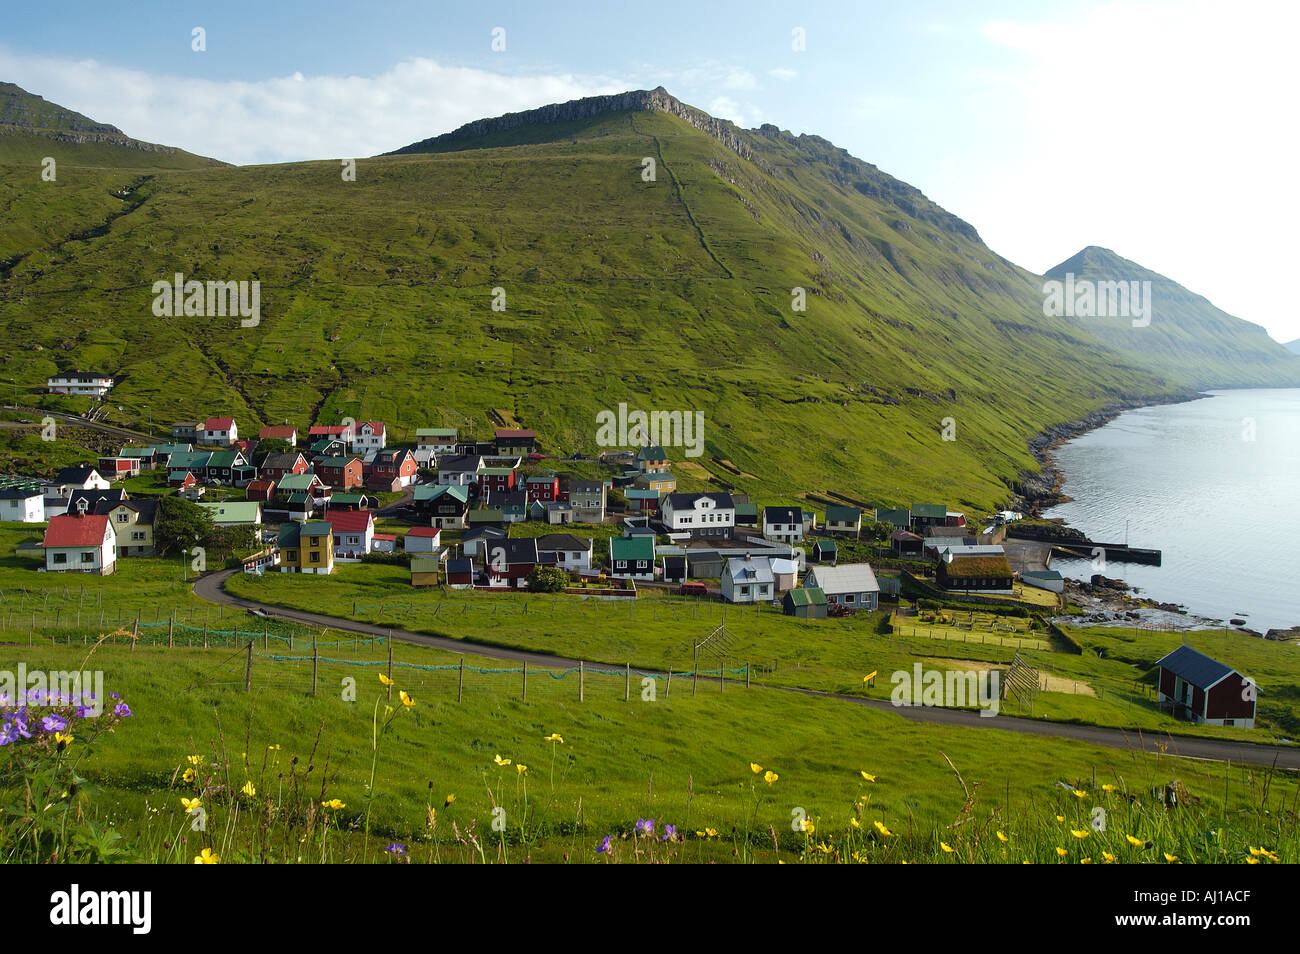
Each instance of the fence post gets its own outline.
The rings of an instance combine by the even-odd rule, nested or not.
[[[319,658],[316,637],[313,635],[313,643],[312,692],[313,697],[317,695],[318,673],[318,662]]]
[[[251,690],[251,672],[253,656],[253,642],[251,638],[248,644],[245,679],[245,691],[248,692]]]
[[[208,626],[206,614],[205,615],[203,633],[203,641],[202,648],[207,649],[208,647]]]
[[[693,647],[692,689],[692,696],[696,695],[698,676],[698,646]]]
[[[522,696],[521,695],[522,700],[526,701],[527,693],[527,661],[524,659],[522,671],[523,675]]]
[[[458,690],[457,701],[461,702],[463,698],[464,664],[464,658],[462,654],[459,660],[458,685]]]
[[[268,648],[268,625],[264,619],[263,647],[265,652]]]
[[[169,616],[168,635],[168,646],[169,650],[173,648],[173,640],[174,616]]]
[[[578,666],[579,684],[579,700],[581,704],[584,700],[584,664],[582,660],[579,660]]]
[[[137,617],[134,623],[131,645],[131,649],[133,652],[135,644],[138,640],[139,624],[139,618]]]
[[[625,664],[625,702],[630,701],[630,661]]]
[[[666,697],[670,695],[671,689],[671,685],[672,671],[671,666],[667,672],[665,695]]]
[[[745,668],[745,683],[746,689],[750,689],[750,664],[751,663],[747,662]]]
[[[392,675],[393,661],[391,635],[390,633],[387,640],[388,657],[387,666],[387,677],[389,681],[387,687],[387,699],[391,702],[392,684]]]

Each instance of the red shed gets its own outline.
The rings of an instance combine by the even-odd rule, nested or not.
[[[1254,682],[1230,667],[1184,645],[1159,660],[1159,700],[1171,706],[1176,715],[1198,723],[1253,728],[1255,722],[1257,689]]]

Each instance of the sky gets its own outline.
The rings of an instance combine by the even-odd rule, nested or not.
[[[583,96],[661,86],[685,102],[749,128],[767,122],[796,133],[818,134],[910,184],[976,227],[992,250],[1039,274],[1088,245],[1100,245],[1181,283],[1234,315],[1264,326],[1280,342],[1300,338],[1300,306],[1280,289],[1294,264],[1300,196],[1294,157],[1300,4],[1259,0],[1162,2],[769,2],[441,3],[407,0],[222,3],[69,1],[6,5],[0,29],[0,77],[139,138],[242,164],[375,155],[485,117]]]

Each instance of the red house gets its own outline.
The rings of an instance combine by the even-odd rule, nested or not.
[[[477,476],[478,489],[480,499],[489,494],[494,495],[515,491],[517,479],[517,471],[513,468],[501,467],[481,468]]]
[[[272,480],[261,479],[250,482],[245,489],[246,499],[250,501],[269,501],[274,498],[276,489],[276,482]]]
[[[486,574],[489,586],[519,588],[524,586],[527,578],[537,564],[539,559],[536,538],[492,540],[484,545],[484,558]]]
[[[296,447],[297,435],[296,428],[290,425],[273,426],[261,427],[259,434],[259,440],[277,439],[286,441],[292,447]]]
[[[1253,728],[1255,723],[1257,690],[1254,682],[1230,667],[1183,645],[1158,661],[1159,675],[1159,701],[1172,709],[1177,716],[1198,723]]]
[[[404,488],[414,481],[418,467],[413,454],[408,449],[384,449],[377,452],[372,463],[366,466],[365,480],[367,488],[377,490],[391,490],[396,482],[396,489]]]
[[[350,456],[322,457],[315,459],[314,470],[324,483],[336,490],[347,491],[355,487],[363,487],[363,463],[360,457]]]
[[[557,475],[528,477],[524,481],[527,493],[527,503],[557,501],[559,494],[559,479]]]

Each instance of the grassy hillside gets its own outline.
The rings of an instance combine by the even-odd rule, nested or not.
[[[597,451],[595,413],[625,400],[631,408],[702,411],[706,453],[679,469],[698,484],[719,477],[746,491],[841,490],[888,505],[929,497],[984,510],[1006,498],[1008,481],[1031,462],[1025,440],[1044,426],[1077,417],[1109,400],[1170,393],[1172,386],[1108,351],[1074,324],[1042,317],[1038,280],[989,252],[972,229],[906,186],[814,137],[736,130],[730,144],[675,114],[628,109],[474,140],[472,149],[361,160],[355,182],[343,182],[337,162],[159,172],[139,177],[129,211],[116,216],[94,187],[58,200],[104,226],[104,234],[59,242],[55,214],[24,214],[40,246],[12,263],[0,305],[10,335],[0,348],[5,373],[30,387],[67,360],[120,375],[112,400],[122,420],[142,420],[144,407],[172,409],[176,418],[231,412],[245,431],[265,422],[381,418],[403,439],[421,425],[454,425],[482,434],[506,418],[536,429],[552,452]],[[237,319],[153,317],[151,285],[178,272],[203,280],[261,280],[261,325],[242,330]],[[14,204],[27,209],[41,183],[14,183]],[[790,308],[795,286],[807,289],[807,311]],[[657,159],[656,182],[641,180],[646,155]],[[942,420],[955,419],[957,440],[941,440]],[[506,290],[506,311],[490,308],[495,287]],[[0,243],[25,243],[6,222]]]
[[[1134,327],[1132,317],[1093,317],[1073,319],[1131,360],[1141,362],[1163,376],[1200,388],[1300,386],[1300,357],[1271,339],[1263,328],[1227,314],[1202,297],[1171,280],[1107,250],[1091,246],[1047,272],[1047,278],[1063,280],[1069,272],[1076,280],[1150,282],[1151,310],[1149,325]]]

